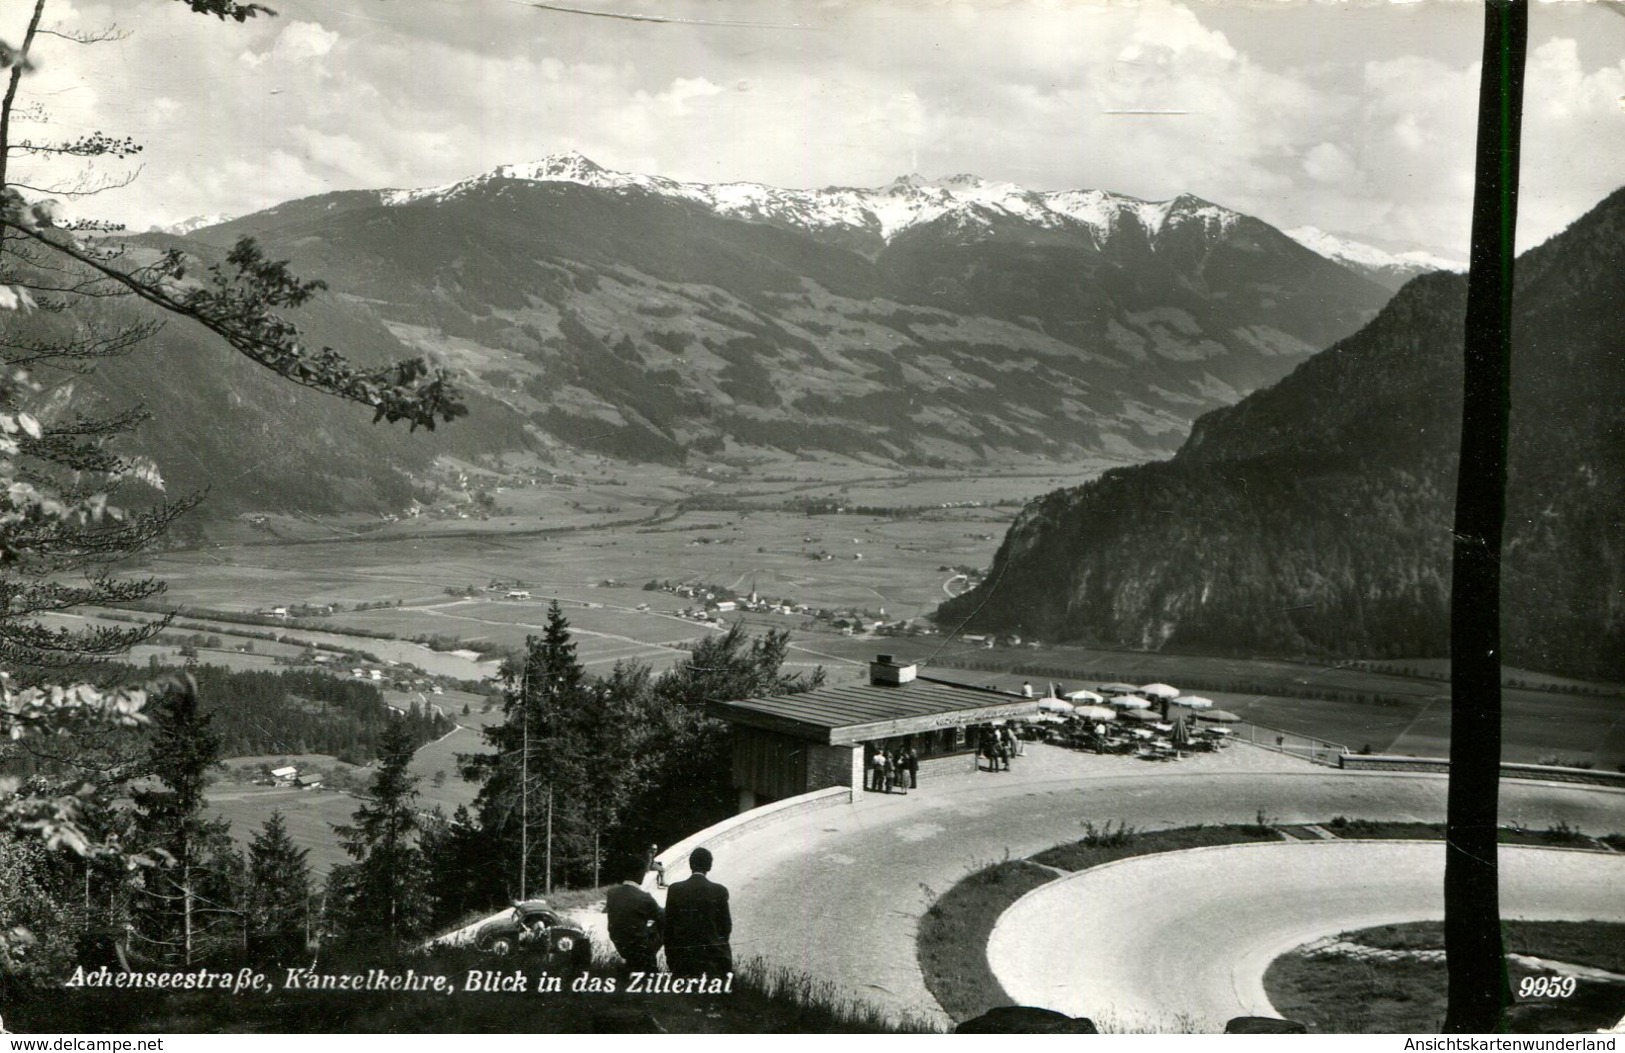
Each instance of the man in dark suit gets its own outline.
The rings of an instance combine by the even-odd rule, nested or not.
[[[634,971],[652,974],[657,971],[656,955],[660,947],[663,929],[663,913],[656,900],[635,881],[627,880],[609,889],[606,894],[606,912],[610,939],[624,963],[623,974]]]
[[[690,877],[668,887],[665,915],[665,940],[668,965],[673,976],[697,976],[704,972],[712,977],[724,976],[733,969],[729,941],[732,925],[727,888],[708,879],[714,858],[708,849],[701,847],[693,850],[689,858]]]

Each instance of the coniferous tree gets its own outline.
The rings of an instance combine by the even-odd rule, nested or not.
[[[631,861],[644,855],[647,843],[640,840],[641,832],[621,831],[634,802],[647,791],[657,759],[654,747],[657,731],[650,715],[655,703],[650,672],[646,665],[617,662],[610,675],[592,683],[588,703],[579,710],[578,733],[587,762],[582,781],[575,790],[582,802],[582,812],[590,842],[587,879],[594,888],[601,884],[606,862],[614,873],[624,872]],[[635,846],[632,850],[616,852],[616,845],[624,843]]]
[[[823,684],[823,669],[807,674],[787,674],[782,670],[789,646],[788,631],[773,631],[752,640],[737,623],[724,634],[710,636],[696,644],[685,660],[656,679],[641,725],[647,729],[640,766],[644,776],[636,798],[626,806],[618,832],[618,858],[622,862],[638,857],[649,844],[668,844],[733,813],[735,804],[731,784],[731,741],[727,724],[708,713],[710,702],[803,692]]]
[[[329,882],[329,913],[337,917],[345,931],[352,933],[377,933],[396,939],[417,935],[428,922],[432,905],[429,889],[429,876],[418,840],[421,825],[417,809],[417,777],[406,772],[416,748],[404,721],[396,721],[385,735],[381,747],[378,771],[369,788],[370,798],[353,813],[353,824],[333,826],[346,853],[357,862],[334,869]]]
[[[493,875],[489,859],[488,841],[466,806],[459,805],[449,819],[437,809],[425,823],[420,842],[431,881],[430,890],[434,906],[433,920],[436,926],[449,924],[472,910],[487,908],[502,895],[501,875]]]
[[[187,677],[168,687],[153,706],[145,774],[155,783],[131,792],[135,807],[134,828],[140,844],[160,860],[160,865],[147,868],[136,876],[132,905],[136,956],[190,965],[239,934],[242,863],[228,836],[229,823],[207,817],[204,811],[207,776],[220,760],[219,741],[199,703],[195,684]]]
[[[246,922],[247,938],[251,952],[280,960],[303,949],[306,943],[309,901],[311,896],[308,850],[297,848],[289,837],[282,813],[274,810],[248,848]]]
[[[487,840],[487,853],[512,895],[528,895],[551,886],[558,870],[589,861],[592,840],[585,799],[578,790],[586,783],[587,756],[582,731],[584,709],[591,704],[585,676],[560,605],[553,601],[542,637],[527,637],[524,658],[503,666],[505,720],[484,730],[491,752],[461,757],[465,778],[482,783],[475,805],[481,829]]]

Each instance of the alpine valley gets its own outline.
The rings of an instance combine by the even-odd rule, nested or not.
[[[1113,470],[1081,487],[1056,491],[1029,504],[1009,532],[982,587],[947,603],[938,615],[949,624],[1143,648],[1248,653],[1384,656],[1448,653],[1450,539],[1460,421],[1465,277],[1435,273],[1413,280],[1361,331],[1301,365],[1280,383],[1199,419],[1184,445],[1170,461]],[[1625,190],[1616,192],[1558,236],[1521,257],[1516,268],[1510,470],[1503,592],[1504,660],[1510,665],[1619,680],[1625,673],[1625,306]]]
[[[181,488],[212,485],[211,507],[226,512],[292,500],[305,511],[400,509],[434,456],[575,450],[663,464],[837,456],[888,466],[967,468],[1082,460],[1136,462],[1173,453],[1196,418],[1271,383],[1371,319],[1392,294],[1366,270],[1325,257],[1262,221],[1188,196],[1157,203],[1099,191],[1037,192],[966,175],[933,182],[910,176],[876,189],[787,190],[753,184],[702,185],[609,171],[571,153],[425,190],[346,191],[300,200],[236,219],[188,221],[186,233],[151,232],[126,239],[132,255],[177,247],[207,265],[245,234],[332,290],[296,319],[308,337],[366,363],[423,354],[457,371],[472,413],[428,439],[393,434],[236,365],[178,326],[162,333],[163,353],[111,361],[80,383],[81,397],[145,404],[179,424],[153,430],[146,450]]]

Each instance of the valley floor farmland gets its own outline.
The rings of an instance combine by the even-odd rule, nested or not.
[[[479,650],[517,648],[543,625],[550,600],[561,601],[585,665],[600,674],[624,659],[663,669],[681,657],[685,645],[717,630],[677,615],[698,600],[644,587],[646,582],[716,586],[811,607],[859,611],[891,621],[924,615],[966,583],[960,572],[988,567],[1016,509],[1009,501],[1088,478],[1099,466],[1035,475],[905,477],[854,463],[838,467],[774,466],[783,475],[697,477],[691,473],[598,466],[598,477],[514,487],[483,483],[500,510],[486,519],[443,514],[388,522],[370,518],[266,514],[214,527],[206,546],[152,556],[142,569],[170,582],[166,601],[187,608],[249,614],[300,605],[336,605],[319,631],[204,620],[226,645],[201,657],[246,668],[299,647],[232,636],[270,632],[349,648],[461,680],[490,676],[496,663],[420,647],[409,639],[435,637]],[[1448,664],[1435,658],[1361,663],[1157,654],[1052,646],[990,649],[935,637],[843,636],[803,615],[732,613],[752,631],[790,629],[792,668],[824,666],[831,679],[859,678],[875,653],[894,653],[938,676],[1010,687],[1059,679],[1072,689],[1106,680],[1163,681],[1208,697],[1253,723],[1380,752],[1443,756],[1448,736]],[[1617,685],[1596,685],[1508,670],[1505,759],[1614,767],[1625,762],[1625,692]],[[274,807],[287,807],[295,829],[326,866],[338,860],[325,822],[346,820],[356,801],[342,792],[262,793],[236,786],[215,805],[246,837]],[[463,727],[420,751],[414,766],[426,808],[469,803],[475,790],[456,775],[455,754],[478,751],[486,698],[422,695],[446,708]],[[408,705],[414,693],[389,692],[391,704]]]

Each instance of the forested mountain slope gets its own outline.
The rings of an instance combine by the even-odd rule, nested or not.
[[[1086,486],[1050,493],[1027,506],[1007,536],[982,587],[942,606],[940,621],[972,630],[1016,631],[1048,640],[1091,640],[1136,647],[1351,656],[1447,654],[1450,532],[1459,430],[1465,276],[1434,274],[1415,279],[1363,330],[1309,360],[1276,385],[1201,418],[1172,461],[1113,471]],[[1513,393],[1504,596],[1504,659],[1514,665],[1593,676],[1625,677],[1625,199],[1622,190],[1518,262],[1514,312]]]

